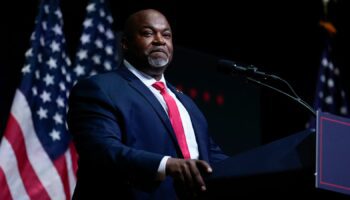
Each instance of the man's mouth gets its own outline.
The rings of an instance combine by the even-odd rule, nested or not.
[[[168,55],[168,53],[163,49],[154,49],[150,51],[151,54],[156,53],[162,53],[166,55]]]

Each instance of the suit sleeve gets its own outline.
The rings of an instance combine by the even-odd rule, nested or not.
[[[123,181],[127,183],[132,182],[144,182],[148,183],[156,180],[157,169],[163,156],[161,155],[132,148],[123,144],[123,140],[126,137],[123,132],[121,124],[123,120],[121,113],[113,105],[108,95],[101,89],[99,85],[92,80],[86,79],[77,84],[73,89],[70,96],[69,101],[68,122],[69,130],[73,137],[79,156],[79,166],[91,169],[91,171],[102,170],[110,171]]]
[[[210,162],[213,163],[215,163],[226,159],[230,157],[226,155],[221,149],[213,140],[210,136],[209,140],[210,154],[209,153],[210,158]]]

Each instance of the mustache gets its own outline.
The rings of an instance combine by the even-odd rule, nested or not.
[[[151,49],[150,49],[149,53],[157,52],[161,52],[167,55],[168,55],[168,51],[165,49],[161,47],[155,47]]]

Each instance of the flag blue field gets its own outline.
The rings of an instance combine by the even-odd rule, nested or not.
[[[331,47],[330,42],[327,42],[325,48],[322,53],[321,62],[318,76],[316,92],[314,102],[314,106],[315,110],[319,110],[323,112],[328,112],[337,115],[345,117],[350,117],[349,113],[348,100],[346,92],[342,84],[341,79],[341,71],[339,67],[335,65]],[[315,128],[316,124],[314,119],[312,119],[309,124],[310,128]]]
[[[83,23],[83,27],[82,34],[80,40],[80,44],[78,48],[75,60],[74,74],[77,79],[83,78],[89,76],[113,70],[117,67],[120,60],[119,51],[118,38],[112,29],[113,19],[107,3],[103,0],[91,0],[86,9],[86,15],[85,19]]]

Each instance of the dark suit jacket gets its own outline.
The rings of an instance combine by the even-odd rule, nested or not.
[[[74,194],[74,199],[118,199],[122,197],[128,199],[175,199],[176,195],[171,177],[168,177],[162,182],[156,180],[157,170],[163,156],[168,155],[172,157],[182,157],[181,152],[177,143],[171,124],[165,111],[153,94],[145,85],[124,66],[120,66],[116,71],[94,76],[78,82],[71,92],[69,103],[68,121],[69,129],[73,137],[79,156],[78,182]],[[198,144],[200,159],[212,163],[226,158],[217,145],[213,143],[208,134],[208,129],[206,119],[190,98],[179,92],[171,85],[167,84],[186,108],[190,115]]]

